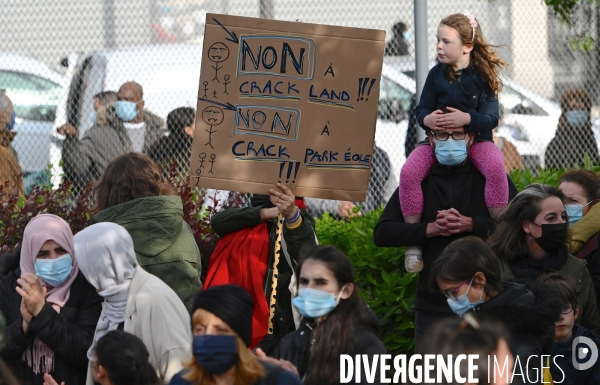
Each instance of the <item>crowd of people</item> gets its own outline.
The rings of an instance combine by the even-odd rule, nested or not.
[[[116,92],[103,92],[94,97],[94,125],[83,132],[69,123],[59,127],[59,133],[66,136],[63,155],[66,177],[77,183],[92,182],[92,224],[74,235],[66,220],[44,212],[30,219],[24,231],[19,249],[3,256],[0,271],[0,314],[4,324],[0,340],[0,376],[8,384],[103,384],[247,385],[292,384],[324,385],[340,383],[342,354],[369,360],[386,353],[377,316],[360,296],[351,260],[334,246],[320,246],[306,201],[280,182],[261,195],[253,194],[250,207],[224,209],[211,218],[212,229],[221,237],[207,267],[202,266],[200,252],[189,225],[183,219],[183,203],[166,180],[174,159],[190,158],[196,111],[183,106],[167,115],[168,136],[161,136],[163,120],[145,109],[142,85],[128,81]],[[497,95],[502,86],[498,71],[506,65],[484,38],[478,22],[472,15],[456,14],[444,18],[437,29],[439,63],[431,71],[415,112],[418,123],[427,130],[427,140],[416,145],[402,170],[400,181],[373,231],[374,242],[381,247],[406,247],[405,266],[408,273],[419,273],[415,305],[415,354],[480,354],[476,376],[480,383],[535,383],[600,384],[600,362],[582,371],[571,356],[577,337],[587,337],[600,347],[600,261],[600,176],[590,170],[574,170],[563,174],[558,188],[534,183],[519,193],[508,175],[501,149],[494,144],[492,131],[501,119]],[[15,115],[9,97],[0,93],[1,165],[16,165],[10,145]],[[564,97],[560,127],[589,129],[589,100],[577,105],[574,91]],[[497,373],[485,358],[492,356],[506,362],[509,371]],[[0,176],[20,189],[18,171],[10,169]],[[335,202],[341,217],[352,214],[352,202]],[[352,383],[367,383],[367,366],[361,366]],[[383,152],[377,157],[382,169],[389,169],[389,158]],[[175,172],[184,180],[189,164],[180,164]],[[524,372],[510,379],[513,368],[527,362]],[[531,356],[557,359],[529,364]],[[397,35],[406,34],[406,25],[397,25]],[[384,368],[376,367],[376,384]]]
[[[387,204],[374,230],[374,242],[381,247],[406,247],[405,267],[408,272],[419,272],[415,305],[415,335],[416,351],[422,354],[439,354],[484,352],[488,357],[501,352],[522,376],[493,383],[550,383],[577,384],[600,383],[600,362],[580,371],[577,363],[593,359],[593,350],[572,359],[563,353],[577,350],[574,343],[576,336],[585,336],[597,343],[600,323],[596,289],[597,274],[596,261],[591,262],[598,248],[598,230],[592,213],[597,199],[600,178],[593,171],[575,170],[565,174],[558,188],[538,184],[530,185],[519,193],[507,175],[502,153],[493,143],[492,131],[498,124],[500,110],[497,96],[503,85],[498,71],[506,64],[485,40],[478,22],[472,15],[452,15],[442,19],[437,32],[438,64],[431,69],[415,112],[417,121],[427,132],[427,140],[417,145],[403,166],[399,187]],[[582,92],[574,91],[564,98],[560,125],[581,131],[590,128],[590,103],[572,101]],[[479,382],[490,383],[489,375],[494,369],[482,362],[479,368],[485,368],[478,376]],[[563,358],[552,362],[540,360],[561,354]],[[576,241],[571,242],[569,225],[575,229]],[[572,156],[576,163],[584,158],[581,152]],[[570,146],[577,146],[572,134],[569,139]],[[538,363],[529,365],[531,357]],[[463,321],[451,320],[462,316]],[[487,328],[488,338],[482,336]]]

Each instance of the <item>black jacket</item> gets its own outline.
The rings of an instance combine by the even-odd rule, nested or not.
[[[163,176],[167,179],[170,175],[174,161],[177,165],[175,169],[177,181],[187,178],[189,174],[192,140],[184,134],[175,137],[172,133],[171,135],[159,138],[151,148],[148,154],[151,159],[161,168]]]
[[[276,358],[281,358],[291,362],[298,370],[299,375],[301,379],[306,375],[310,356],[311,340],[311,335],[312,331],[316,325],[314,319],[304,317],[296,331],[285,336],[280,342],[273,355]],[[386,354],[386,349],[375,333],[379,333],[379,322],[372,310],[368,309],[367,314],[369,315],[368,324],[357,330],[354,336],[354,351],[346,353],[354,358],[358,354],[365,354],[369,356],[370,363],[374,354]],[[368,384],[364,370],[361,375],[361,382],[350,382],[356,384]],[[379,369],[375,377],[375,382],[370,383],[379,384],[380,378]]]
[[[266,376],[254,382],[253,385],[302,385],[302,383],[298,377],[293,373],[262,361],[261,363],[265,369]],[[184,369],[172,377],[168,385],[194,385],[193,383],[183,378],[190,369]]]
[[[572,359],[573,353],[573,339],[579,337],[585,337],[589,338],[595,343],[597,347],[600,347],[600,339],[589,330],[579,325],[575,324],[573,327],[573,338],[567,343],[555,343],[552,353],[553,357],[550,368],[553,380],[555,384],[561,382],[562,385],[595,384],[600,384],[600,361],[597,361],[591,368],[582,371],[575,369]],[[590,350],[588,354],[580,359],[576,354],[576,361],[581,364],[589,362],[592,352]]]
[[[553,290],[545,285],[533,281],[526,284],[520,284],[508,282],[503,282],[505,290],[501,293],[476,307],[472,310],[481,320],[498,321],[502,323],[510,334],[508,342],[514,353],[528,356],[532,354],[547,355],[552,351],[555,335],[555,322],[559,320],[562,307],[561,302],[557,301]]]
[[[392,196],[386,206],[374,230],[374,243],[380,247],[397,247],[415,245],[421,245],[423,249],[424,268],[419,274],[415,310],[442,313],[453,315],[443,294],[436,292],[430,292],[427,287],[430,269],[433,263],[444,249],[455,240],[469,235],[473,235],[485,239],[495,227],[495,221],[490,216],[485,203],[484,195],[485,177],[467,160],[462,166],[449,167],[436,163],[429,174],[422,183],[422,189],[424,197],[424,210],[421,223],[412,224],[404,223],[400,205],[398,188]],[[459,234],[447,237],[441,236],[426,239],[426,231],[428,222],[435,222],[438,210],[444,210],[454,208],[462,215],[473,218],[473,232]],[[518,191],[509,178],[509,194],[510,198],[514,197]]]
[[[559,121],[555,136],[550,142],[545,152],[544,165],[546,169],[573,168],[578,164],[583,164],[586,152],[591,160],[593,165],[600,165],[600,157],[594,134],[592,129],[591,122],[587,122],[583,128],[574,128],[567,122],[564,111],[559,118]]]
[[[425,82],[420,101],[416,108],[417,120],[420,126],[426,128],[423,122],[424,118],[436,110],[451,107],[467,113],[471,116],[471,123],[466,127],[467,131],[477,133],[476,141],[492,141],[492,129],[497,128],[499,117],[499,104],[494,92],[488,85],[481,80],[475,69],[468,67],[463,69],[457,80],[453,80],[447,72],[444,64],[438,64],[431,69]]]
[[[0,356],[7,364],[22,384],[43,384],[43,373],[35,374],[22,355],[26,348],[32,344],[36,336],[54,351],[54,369],[50,373],[58,383],[65,382],[70,385],[85,384],[88,364],[87,352],[92,343],[93,337],[101,311],[102,298],[97,294],[95,288],[89,284],[80,272],[71,287],[69,298],[59,315],[50,304],[46,303],[41,312],[31,320],[29,333],[25,336],[22,329],[22,317],[20,312],[21,296],[16,292],[17,280],[21,275],[19,266],[20,254],[3,256],[2,277],[0,284],[0,310],[7,324],[5,332],[6,345],[0,352]]]
[[[576,322],[593,331],[600,333],[600,314],[597,307],[597,300],[595,296],[592,279],[584,261],[582,261],[567,253],[566,247],[564,247],[549,255],[549,256],[540,261],[534,261],[530,256],[510,261],[503,259],[500,260],[501,268],[501,276],[504,281],[520,281],[527,282],[534,279],[543,272],[550,272],[554,271],[566,278],[572,283],[577,297],[577,303],[579,307],[579,315]],[[527,271],[523,268],[527,265]]]
[[[411,96],[411,101],[408,113],[408,119],[407,130],[405,140],[405,156],[407,159],[410,154],[416,147],[418,143],[418,132],[419,128],[417,124],[416,107],[416,95]]]
[[[541,383],[541,378],[538,382],[533,380],[539,376],[542,355],[550,355],[554,346],[555,334],[555,322],[559,320],[562,307],[561,302],[556,300],[557,294],[550,288],[545,285],[535,282],[530,282],[525,285],[505,282],[503,292],[474,308],[473,312],[482,320],[499,322],[505,327],[509,334],[507,341],[514,356],[518,356],[524,372],[529,356],[538,356],[532,358],[527,368],[531,382],[527,380],[520,382],[523,378],[519,376],[514,377],[514,383]]]
[[[584,259],[587,263],[587,267],[589,271],[594,287],[594,289],[599,310],[600,310],[600,233],[595,234],[574,256],[580,259]]]

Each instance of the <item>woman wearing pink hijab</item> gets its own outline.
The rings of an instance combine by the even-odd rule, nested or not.
[[[6,321],[5,339],[6,343],[0,354],[22,384],[44,384],[44,373],[50,373],[58,383],[77,384],[85,383],[88,361],[86,353],[92,343],[94,333],[101,311],[101,298],[80,272],[74,255],[73,234],[68,224],[56,215],[42,214],[32,219],[24,230],[21,254],[7,255],[2,258],[0,289],[0,310]]]

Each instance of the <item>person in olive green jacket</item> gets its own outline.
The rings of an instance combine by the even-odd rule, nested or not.
[[[591,330],[597,335],[600,331],[600,316],[593,284],[585,262],[569,254],[567,248],[568,240],[567,233],[568,225],[564,205],[564,194],[557,188],[539,184],[535,184],[527,187],[512,200],[497,226],[495,231],[488,239],[489,244],[501,261],[501,277],[503,281],[511,280],[526,281],[537,280],[543,273],[555,271],[570,281],[575,289],[580,310],[577,323]]]
[[[133,239],[135,252],[138,262],[143,269],[159,278],[175,291],[190,312],[194,295],[203,288],[200,279],[201,261],[199,249],[189,226],[183,219],[183,208],[181,199],[164,180],[159,170],[149,157],[140,153],[128,153],[117,157],[108,165],[104,173],[94,186],[93,192],[96,202],[92,210],[95,214],[92,219],[92,223],[107,222],[117,223],[127,229]]]
[[[256,227],[266,222],[268,233],[264,235],[268,242],[268,254],[266,274],[264,278],[263,290],[269,310],[274,304],[274,313],[269,314],[272,322],[265,337],[257,345],[268,355],[272,353],[281,338],[296,329],[295,320],[299,322],[300,316],[293,313],[291,300],[296,288],[296,284],[293,280],[293,272],[301,254],[317,244],[314,219],[306,211],[306,206],[301,198],[296,198],[290,188],[279,183],[276,188],[269,190],[270,195],[253,194],[252,207],[244,208],[230,208],[215,214],[211,220],[212,229],[221,237],[245,229]],[[206,284],[210,284],[211,269],[209,268]],[[277,236],[277,225],[281,225],[281,237]],[[275,297],[272,298],[272,287],[274,283],[276,288]],[[278,254],[279,262],[275,263],[276,254]],[[281,245],[277,244],[280,237]],[[212,263],[214,255],[210,257]]]

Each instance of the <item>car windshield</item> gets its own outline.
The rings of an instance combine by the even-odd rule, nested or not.
[[[520,114],[525,115],[546,116],[550,115],[545,110],[516,90],[505,84],[503,87],[501,92],[498,97],[500,104],[505,108],[507,113]]]
[[[61,86],[47,79],[31,74],[8,71],[0,71],[0,88],[6,89],[6,93],[12,100],[17,117],[25,120],[53,122],[55,120],[56,110],[61,91]]]

